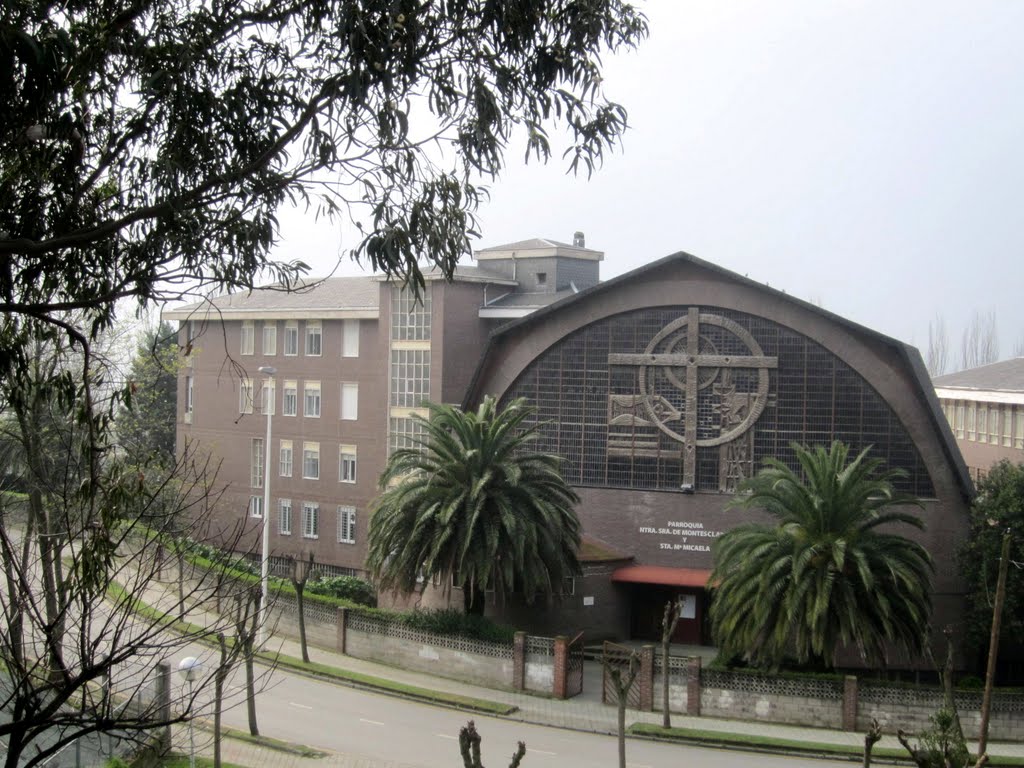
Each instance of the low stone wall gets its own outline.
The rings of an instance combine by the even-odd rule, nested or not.
[[[700,706],[702,715],[818,727],[841,728],[843,720],[842,697],[844,684],[840,681],[813,679],[794,679],[711,670],[703,670],[701,678]]]
[[[513,645],[468,640],[464,638],[415,631],[396,623],[350,612],[345,631],[345,653],[355,657],[490,687],[513,687]]]
[[[554,690],[554,641],[550,638],[532,636],[526,638],[524,673],[523,686],[525,690],[549,694]]]

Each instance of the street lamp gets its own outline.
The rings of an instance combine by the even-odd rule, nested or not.
[[[178,671],[183,680],[189,684],[189,708],[191,709],[193,703],[193,686],[202,669],[202,663],[198,658],[189,656],[181,660],[178,665]],[[194,715],[189,717],[190,761],[190,768],[195,768]]]
[[[259,621],[259,646],[263,646],[266,640],[266,631],[269,584],[269,548],[270,544],[268,519],[270,512],[270,465],[272,424],[271,417],[273,409],[270,399],[271,396],[264,383],[262,402],[266,418],[266,437],[264,449],[264,486],[263,509],[262,547],[261,564],[261,587],[262,591]],[[262,366],[257,371],[269,378],[277,374],[276,368],[269,366]]]

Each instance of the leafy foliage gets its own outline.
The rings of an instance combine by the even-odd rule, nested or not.
[[[1010,558],[1012,562],[1024,562],[1024,465],[1004,461],[992,467],[987,476],[977,483],[978,493],[971,510],[970,532],[959,553],[960,567],[968,586],[967,617],[965,624],[965,640],[968,648],[980,655],[987,651],[992,624],[992,613],[1003,535],[1008,529],[1011,533]],[[1012,576],[1016,571],[1011,570],[1007,585],[1002,621],[1001,642],[1011,642],[1020,638],[1024,629],[1024,580]]]
[[[767,459],[765,468],[743,483],[733,505],[745,508],[761,508],[778,521],[773,525],[750,523],[731,530],[716,541],[713,581],[718,583],[710,612],[716,638],[725,657],[743,656],[756,666],[776,668],[789,653],[800,663],[834,667],[838,646],[853,644],[865,660],[876,665],[884,660],[887,642],[915,653],[921,650],[930,612],[930,557],[921,545],[895,534],[879,532],[880,527],[901,524],[924,528],[919,518],[897,507],[919,503],[894,491],[892,481],[899,472],[881,470],[881,461],[869,458],[867,449],[849,461],[847,446],[837,442],[828,449],[793,446],[803,476],[777,460]]]
[[[309,581],[306,585],[306,591],[311,594],[345,599],[355,604],[375,607],[377,603],[376,592],[373,586],[364,580],[355,577],[343,576],[324,576]]]
[[[117,420],[118,442],[126,454],[137,464],[167,467],[174,463],[177,383],[177,334],[169,323],[162,322],[159,326],[144,333],[138,345],[129,375],[129,396],[124,403]]]
[[[380,479],[381,490],[370,523],[367,564],[381,589],[411,593],[432,578],[463,588],[467,608],[482,611],[482,591],[492,589],[502,596],[518,591],[529,601],[539,594],[559,594],[563,580],[578,573],[579,521],[572,506],[579,500],[561,474],[559,457],[529,450],[538,433],[536,426],[524,426],[533,413],[523,400],[516,400],[500,411],[494,398],[486,398],[476,412],[465,412],[450,406],[429,404],[430,419],[418,418],[424,430],[415,447],[394,451]]]
[[[455,609],[431,610],[418,609],[413,611],[393,614],[394,618],[409,628],[441,634],[459,636],[479,640],[498,643],[512,642],[515,630],[511,628],[498,624],[483,616],[465,613]]]

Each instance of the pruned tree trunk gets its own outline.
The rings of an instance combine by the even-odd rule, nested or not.
[[[629,654],[628,667],[624,676],[623,669],[603,659],[602,663],[612,681],[615,693],[617,708],[618,746],[619,768],[626,768],[625,719],[629,691],[639,671],[640,661],[638,654],[634,651]]]
[[[462,756],[464,768],[484,768],[481,761],[481,745],[482,739],[476,730],[474,721],[470,720],[460,731],[459,736],[460,752]],[[526,751],[525,742],[519,741],[508,768],[518,768]]]
[[[296,594],[299,626],[300,643],[302,658],[305,663],[309,663],[308,649],[304,616],[304,588],[314,565],[314,555],[311,551],[307,558],[292,559],[291,581]]]
[[[674,633],[680,617],[680,609],[678,599],[670,599],[666,603],[662,619],[662,659],[663,701],[662,705],[663,715],[663,728],[671,728],[671,719],[669,701],[670,677],[669,663],[671,638]]]
[[[870,768],[871,764],[871,757],[874,745],[881,739],[881,728],[877,719],[873,718],[869,729],[864,738],[864,743],[863,768]]]
[[[259,585],[255,585],[243,593],[236,595],[235,620],[237,642],[240,646],[239,651],[244,661],[246,677],[246,700],[249,729],[251,735],[258,736],[259,732],[256,712],[254,659],[257,635],[259,628],[262,596]]]
[[[213,735],[214,753],[214,768],[221,768],[221,734],[223,699],[224,686],[229,675],[237,653],[238,646],[237,644],[229,651],[224,634],[221,632],[216,635],[220,654],[220,664],[214,675],[215,688],[214,695],[214,731]]]

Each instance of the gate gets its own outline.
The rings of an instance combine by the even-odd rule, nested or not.
[[[579,695],[583,690],[584,668],[584,649],[583,632],[579,632],[570,642],[567,647],[566,670],[566,699]]]
[[[640,666],[640,659],[635,650],[625,646],[606,641],[603,644],[602,658],[603,680],[602,703],[618,704],[616,687],[612,679],[611,669],[617,670],[623,679],[629,678],[631,662],[638,673]],[[637,709],[641,708],[641,699],[639,673],[635,674],[627,694],[627,707]]]

